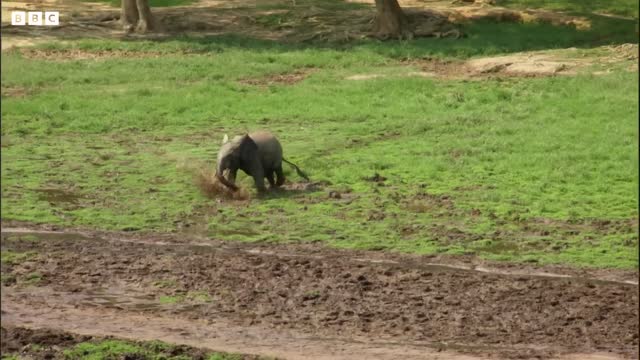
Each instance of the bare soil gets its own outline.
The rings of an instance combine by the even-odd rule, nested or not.
[[[299,7],[289,1],[256,2],[252,0],[232,2],[216,0],[202,0],[191,6],[186,6],[152,9],[160,25],[159,33],[144,35],[125,34],[118,22],[119,10],[106,4],[73,0],[48,0],[47,6],[54,7],[61,12],[61,26],[47,27],[10,26],[10,10],[32,10],[41,5],[30,2],[2,2],[3,49],[28,44],[30,39],[40,38],[63,39],[94,37],[116,38],[129,37],[158,38],[177,34],[206,35],[216,35],[228,33],[238,34],[263,39],[286,41],[300,41],[317,40],[346,41],[369,36],[375,11],[371,1],[358,1],[363,7],[344,10],[330,11],[314,6]],[[411,22],[416,36],[451,37],[458,38],[465,35],[459,30],[459,25],[471,20],[490,19],[494,21],[533,22],[539,21],[585,28],[590,26],[588,19],[550,12],[531,10],[511,10],[481,3],[465,2],[454,4],[449,1],[434,1],[426,2],[406,0],[401,3]],[[271,9],[261,8],[256,6],[272,5]]]
[[[389,74],[358,74],[347,76],[346,80],[367,80],[391,76],[483,80],[490,78],[568,76],[584,73],[598,75],[606,73],[613,66],[618,65],[625,66],[628,71],[638,71],[638,44],[623,44],[615,46],[604,46],[600,48],[597,55],[593,54],[587,57],[579,55],[579,50],[575,48],[556,50],[534,51],[518,53],[502,56],[475,58],[467,61],[457,60],[444,60],[435,58],[409,59],[402,61],[402,63],[417,70],[401,71]]]
[[[105,337],[84,335],[80,335],[54,329],[42,328],[38,328],[34,329],[26,327],[14,326],[3,326],[1,327],[0,350],[3,354],[18,354],[20,358],[37,359],[65,359],[64,350],[72,347],[80,343],[91,342],[97,342],[114,339],[111,337]],[[183,356],[190,359],[199,360],[207,359],[207,351],[183,345],[181,346],[174,346],[165,350],[159,350],[159,355],[175,357]],[[243,355],[235,357],[239,360],[252,360],[257,359],[260,357],[249,355]],[[39,345],[35,347],[31,345]]]
[[[294,358],[417,358],[483,358],[569,358],[570,354],[608,354],[614,358],[638,358],[638,286],[624,282],[637,272],[594,272],[583,278],[578,271],[550,274],[554,269],[513,265],[501,269],[463,259],[450,260],[450,266],[437,266],[433,262],[447,262],[444,258],[333,250],[311,245],[261,246],[188,238],[183,235],[152,235],[47,233],[33,234],[38,240],[22,241],[19,229],[9,233],[5,227],[2,236],[2,251],[34,251],[38,256],[17,265],[2,264],[3,288],[3,324],[55,327],[89,335],[123,335],[171,340],[178,343],[193,344],[207,338],[206,347],[226,351],[237,351]],[[37,271],[41,280],[33,286],[32,274]],[[161,302],[162,296],[178,299],[173,303]]]
[[[293,85],[305,79],[312,73],[313,73],[314,69],[310,68],[304,69],[299,69],[293,72],[278,74],[270,75],[265,77],[257,78],[253,78],[241,79],[239,82],[243,84],[256,86],[263,87],[267,87],[271,85]]]

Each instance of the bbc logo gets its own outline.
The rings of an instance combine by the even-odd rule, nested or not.
[[[55,11],[45,12],[32,12],[16,11],[12,11],[11,16],[11,24],[18,26],[30,25],[41,26],[55,26],[59,25],[59,12]]]

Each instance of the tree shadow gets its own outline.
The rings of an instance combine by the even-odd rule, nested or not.
[[[361,4],[352,4],[339,0],[323,0],[314,5],[310,0],[295,0],[306,1],[303,5],[288,7],[282,4],[267,4],[250,8],[222,9],[218,7],[205,7],[194,9],[165,8],[157,13],[169,30],[162,36],[113,35],[116,28],[113,21],[108,25],[98,21],[86,26],[61,31],[30,27],[3,27],[4,35],[47,36],[70,40],[83,39],[90,35],[93,26],[97,38],[110,38],[124,41],[112,47],[129,46],[130,50],[149,47],[149,42],[190,53],[215,53],[230,50],[248,50],[256,52],[284,53],[314,49],[342,51],[361,50],[372,52],[389,58],[417,58],[430,56],[463,58],[529,51],[575,47],[587,49],[604,45],[614,45],[626,43],[637,43],[636,21],[587,13],[579,14],[591,24],[589,29],[578,29],[574,26],[553,24],[549,22],[498,21],[490,18],[481,18],[454,24],[467,36],[460,38],[417,38],[406,41],[381,41],[363,36],[371,25],[367,22],[374,14],[374,7]],[[356,38],[350,38],[348,33],[342,39],[334,36],[329,40],[319,40],[314,36],[314,32],[322,31],[326,34],[339,34],[351,32],[359,34]],[[424,9],[418,10],[412,9],[413,14],[419,13],[427,17],[441,16]]]
[[[343,42],[286,42],[261,38],[239,34],[225,34],[205,36],[178,36],[151,40],[160,43],[176,42],[197,52],[220,52],[231,49],[246,50],[261,52],[282,52],[303,51],[311,49],[346,51],[359,49],[371,51],[390,58],[413,58],[429,56],[446,57],[466,57],[574,47],[588,49],[606,45],[616,45],[628,43],[638,43],[638,37],[635,31],[636,21],[596,15],[590,15],[591,29],[579,30],[571,26],[560,26],[547,23],[531,23],[499,22],[484,20],[473,21],[461,27],[466,36],[460,39],[444,38],[418,38],[408,41],[381,41],[373,39],[366,39]]]

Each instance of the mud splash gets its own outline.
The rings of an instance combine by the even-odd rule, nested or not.
[[[176,165],[177,169],[191,175],[194,185],[199,189],[202,194],[208,198],[220,201],[223,200],[236,200],[241,201],[250,200],[251,196],[248,190],[241,187],[235,192],[223,185],[215,176],[215,170],[201,161],[189,159],[179,159]]]

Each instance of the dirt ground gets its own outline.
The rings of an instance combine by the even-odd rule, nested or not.
[[[293,1],[275,0],[258,2],[251,0],[234,1],[202,0],[192,5],[152,9],[160,28],[155,34],[149,35],[124,34],[118,22],[119,10],[104,3],[86,2],[75,0],[42,0],[25,2],[16,1],[2,2],[2,31],[3,49],[31,44],[46,40],[59,40],[92,37],[120,38],[127,37],[141,37],[154,38],[180,34],[186,34],[199,36],[229,33],[250,36],[255,38],[285,41],[330,40],[334,41],[359,39],[368,36],[375,11],[372,1],[351,1],[362,6],[347,10],[328,11],[316,6],[299,6]],[[515,21],[522,22],[539,21],[585,28],[590,28],[589,20],[585,18],[538,10],[512,10],[488,5],[481,2],[423,1],[404,0],[400,2],[412,22],[416,24],[415,36],[452,37],[464,36],[458,26],[470,20],[487,19],[498,21]],[[10,12],[14,10],[33,10],[44,5],[60,11],[60,26],[44,27],[10,26]],[[266,9],[267,4],[273,9]]]
[[[116,57],[155,57],[163,55],[151,52],[87,52],[76,49],[63,51],[30,49],[22,47],[50,41],[66,41],[79,38],[160,38],[181,34],[196,36],[233,34],[255,38],[288,42],[323,41],[346,41],[368,37],[375,10],[369,0],[352,0],[363,7],[341,11],[329,11],[313,6],[300,6],[281,0],[272,0],[268,2],[203,0],[189,6],[153,8],[160,27],[156,33],[144,35],[123,33],[118,21],[119,10],[106,4],[73,0],[42,0],[26,2],[2,2],[2,50],[19,47],[24,56],[52,61],[81,60],[97,60]],[[410,77],[436,77],[474,79],[493,77],[573,75],[586,71],[597,75],[603,74],[614,64],[626,65],[629,71],[638,71],[638,44],[625,44],[602,48],[600,54],[587,57],[576,55],[577,49],[526,52],[506,56],[479,58],[468,61],[454,61],[444,62],[433,59],[412,60],[405,65],[417,67],[418,71],[411,69],[395,75]],[[539,10],[513,10],[490,5],[491,1],[421,1],[405,0],[400,2],[410,18],[416,25],[415,36],[444,37],[462,37],[461,25],[471,20],[486,19],[508,22],[546,22],[558,25],[567,25],[586,30],[591,26],[587,18]],[[44,5],[60,10],[61,16],[61,27],[22,27],[10,25],[10,11],[15,10],[32,10]],[[245,79],[245,83],[262,86],[274,83],[293,83],[306,77],[307,72],[287,74],[271,79]],[[347,80],[366,80],[390,75],[371,74],[348,75]],[[264,9],[268,4],[274,9]]]
[[[64,354],[64,350],[72,347],[80,343],[91,342],[98,342],[106,340],[112,340],[112,337],[99,337],[75,334],[53,329],[34,329],[22,327],[9,326],[5,327],[0,328],[0,342],[1,346],[0,351],[4,354],[19,354],[20,358],[37,359],[62,359],[69,358]],[[158,355],[168,357],[185,357],[190,359],[199,360],[208,359],[208,351],[188,346],[180,345],[165,349],[158,349]],[[234,359],[241,360],[256,360],[260,357],[249,355],[243,355],[235,354]],[[126,355],[132,358],[137,355]],[[39,344],[35,348],[33,344]]]
[[[129,235],[125,233],[71,233],[57,232],[31,233],[24,229],[10,229],[5,222],[1,241],[2,251],[33,252],[32,256],[20,264],[2,264],[2,326],[50,327],[86,335],[100,336],[109,335],[140,340],[156,339],[226,351],[294,358],[472,359],[485,358],[589,359],[638,358],[638,295],[637,272],[609,271],[594,272],[527,266],[499,266],[460,259],[332,250],[313,245],[258,245],[218,242],[181,235]]]

